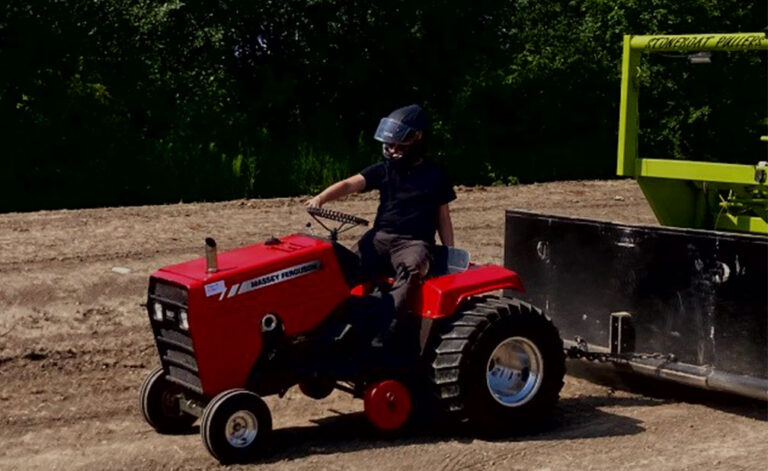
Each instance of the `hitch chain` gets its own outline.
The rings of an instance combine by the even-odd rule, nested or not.
[[[577,336],[574,339],[577,345],[572,346],[566,349],[566,353],[569,358],[578,359],[585,359],[589,361],[604,362],[626,362],[630,360],[651,359],[665,360],[669,362],[677,362],[675,354],[653,353],[621,353],[599,352],[589,351],[588,345],[585,339]]]

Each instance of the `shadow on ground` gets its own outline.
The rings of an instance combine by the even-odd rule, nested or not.
[[[440,428],[422,422],[394,435],[387,436],[376,430],[367,422],[363,413],[343,414],[317,420],[314,426],[290,427],[273,431],[271,450],[275,450],[275,454],[257,459],[260,463],[299,459],[313,455],[348,453],[363,450],[445,442],[471,443],[476,440],[519,442],[532,442],[571,439],[586,439],[604,437],[633,435],[645,431],[639,420],[603,411],[599,407],[616,406],[634,407],[659,405],[664,401],[642,398],[621,398],[607,396],[603,397],[591,397],[586,400],[579,398],[561,400],[551,417],[540,423],[533,424],[524,432],[484,440],[462,429],[447,430],[445,426]]]
[[[743,397],[733,394],[706,390],[636,374],[616,370],[609,364],[590,363],[580,360],[569,360],[568,365],[568,374],[591,382],[621,390],[641,394],[647,397],[668,402],[682,402],[701,405],[732,414],[763,421],[768,421],[768,402]]]

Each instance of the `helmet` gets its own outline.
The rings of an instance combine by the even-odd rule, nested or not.
[[[420,106],[414,104],[394,110],[389,116],[382,119],[374,135],[374,139],[383,143],[383,156],[389,160],[410,160],[421,148],[421,141],[418,136],[425,131],[427,124],[426,114]],[[397,145],[401,147],[398,153],[393,152]]]

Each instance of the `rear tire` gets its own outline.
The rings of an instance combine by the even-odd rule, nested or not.
[[[237,389],[223,392],[212,399],[205,409],[201,420],[200,431],[202,440],[206,448],[213,457],[223,464],[236,463],[246,463],[254,460],[263,452],[272,429],[272,420],[270,412],[265,402],[256,394],[246,390]]]
[[[451,319],[442,331],[435,345],[430,370],[433,389],[442,410],[450,418],[468,423],[479,432],[491,434],[519,431],[521,427],[531,427],[551,412],[562,388],[565,371],[565,358],[562,341],[555,326],[539,309],[516,299],[487,296],[474,299]]]
[[[141,386],[139,393],[140,407],[144,418],[158,433],[169,434],[182,434],[190,431],[193,424],[197,418],[181,411],[179,407],[178,398],[183,391],[181,387],[168,381],[162,368],[158,367],[147,376]]]

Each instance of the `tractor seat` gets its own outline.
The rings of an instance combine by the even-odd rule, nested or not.
[[[439,245],[433,248],[432,254],[433,258],[428,277],[435,277],[462,272],[468,269],[470,262],[470,254],[467,250],[455,247],[450,247]]]
[[[426,278],[432,278],[466,271],[470,264],[470,255],[468,251],[460,248],[439,245],[432,248],[432,259],[429,271]],[[359,257],[353,252],[340,244],[334,243],[334,250],[343,273],[349,286],[354,287],[371,280],[361,270]],[[385,291],[392,282],[391,280],[395,275],[393,268],[389,267],[380,273],[372,283]]]

